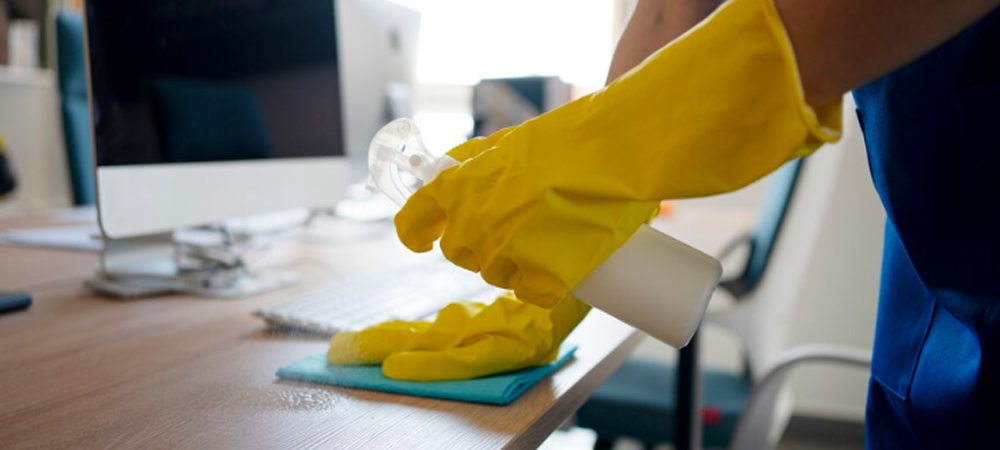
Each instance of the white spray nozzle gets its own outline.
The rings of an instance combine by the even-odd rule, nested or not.
[[[369,148],[369,177],[366,185],[368,189],[381,191],[401,207],[417,188],[433,180],[441,171],[459,162],[447,156],[439,158],[428,152],[422,141],[419,131],[411,120],[403,118],[395,120],[384,126],[374,137]]]

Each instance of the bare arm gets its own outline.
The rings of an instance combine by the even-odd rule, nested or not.
[[[877,78],[928,52],[967,27],[999,5],[1000,0],[774,0],[792,42],[808,102],[815,106],[824,105],[850,90]],[[609,81],[621,75],[711,13],[719,4],[720,0],[640,0],[616,50],[609,74]]]
[[[930,51],[984,16],[1000,4],[999,0],[775,0],[795,51],[808,102],[813,105],[823,105],[852,89],[871,81]]]
[[[654,52],[682,34],[709,15],[723,0],[639,0],[635,10],[617,45],[611,64],[608,76],[609,83],[637,65]]]

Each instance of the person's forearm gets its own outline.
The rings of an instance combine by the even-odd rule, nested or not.
[[[824,105],[849,91],[875,79],[930,51],[1000,5],[1000,0],[972,0],[954,1],[932,0],[774,0],[794,49],[807,101],[814,106]],[[618,44],[609,70],[608,81],[612,81],[699,22],[716,9],[721,0],[640,0]]]
[[[807,100],[813,106],[824,105],[851,90],[875,79],[930,51],[1000,5],[999,0],[774,0],[788,32],[796,57]]]
[[[723,0],[639,0],[635,10],[620,39],[614,54],[607,79],[609,83],[637,65],[650,55],[686,31],[709,15]]]

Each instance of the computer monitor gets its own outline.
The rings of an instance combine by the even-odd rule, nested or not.
[[[363,181],[367,176],[367,153],[370,142],[379,129],[393,119],[412,115],[413,88],[416,81],[418,39],[420,27],[420,13],[387,0],[337,0],[338,24],[343,95],[346,151],[350,160],[352,181]]]
[[[332,0],[266,0],[207,2],[203,0],[88,0],[85,8],[90,98],[93,123],[99,217],[103,234],[112,239],[166,232],[176,228],[291,208],[331,207],[340,199],[350,176],[345,154],[340,51],[338,47],[337,13]]]

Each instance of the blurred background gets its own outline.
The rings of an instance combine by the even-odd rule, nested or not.
[[[521,121],[602,87],[614,47],[635,2],[622,0],[394,0],[396,4],[419,12],[420,22],[411,85],[404,87],[399,107],[383,114],[387,120],[397,115],[415,118],[429,147],[440,154],[463,141]],[[798,208],[808,234],[792,252],[798,255],[792,271],[775,275],[783,281],[776,295],[787,297],[790,306],[772,320],[789,328],[783,347],[819,342],[870,349],[874,328],[884,216],[869,178],[862,140],[852,115],[848,114],[844,141],[812,157],[823,170],[806,171],[807,176],[824,181],[802,194],[810,208]],[[73,194],[72,155],[64,131],[56,49],[55,17],[64,12],[80,12],[81,0],[0,0],[0,131],[6,156],[20,184],[0,205],[0,217],[18,216],[88,203]],[[792,427],[786,435],[794,439],[795,431],[818,423],[830,425],[847,439],[843,448],[860,448],[867,381],[867,372],[833,367],[805,367],[791,375]],[[758,220],[773,179],[767,178],[735,193],[716,197],[676,202],[666,207],[662,221],[697,214],[706,229],[720,222],[738,221],[750,228]],[[733,372],[744,370],[739,341],[726,327],[704,327],[701,355],[705,365]],[[647,338],[633,357],[668,364],[676,358],[676,351]],[[593,435],[573,431],[554,438],[553,446],[593,445]],[[375,132],[365,128],[357,141],[368,142],[363,134]]]

